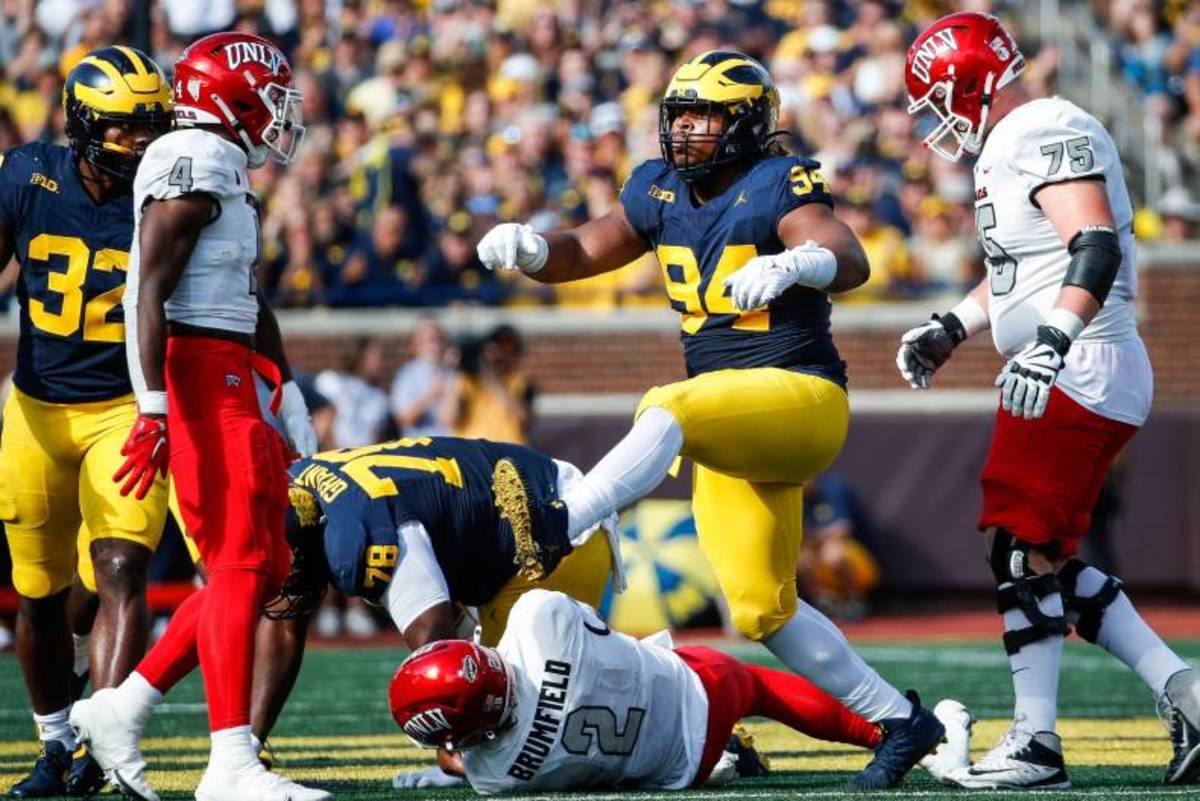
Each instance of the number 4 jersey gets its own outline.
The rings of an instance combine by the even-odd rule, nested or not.
[[[1035,339],[1037,326],[1043,323],[1057,298],[1070,261],[1067,248],[1036,200],[1037,193],[1050,184],[1082,180],[1103,182],[1120,242],[1123,260],[1105,305],[1072,346],[1057,385],[1072,398],[1098,414],[1139,426],[1149,413],[1153,381],[1150,366],[1137,331],[1133,303],[1137,288],[1131,205],[1116,147],[1102,125],[1092,116],[1066,99],[1055,97],[1028,102],[1008,114],[990,131],[974,168],[976,223],[987,266],[990,289],[989,313],[994,344],[1003,357],[1010,358]]]
[[[678,789],[690,785],[699,768],[707,725],[708,700],[698,676],[672,651],[612,631],[587,607],[558,592],[534,590],[523,595],[512,610],[507,629],[496,650],[512,668],[517,687],[516,723],[490,743],[462,752],[467,779],[476,791],[484,794],[614,787]]]

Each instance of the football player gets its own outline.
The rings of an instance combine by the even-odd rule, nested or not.
[[[481,794],[520,793],[608,788],[675,789],[727,782],[737,777],[736,751],[727,750],[736,721],[751,714],[768,717],[815,738],[871,748],[879,745],[881,730],[799,676],[741,662],[705,646],[673,649],[668,635],[640,641],[609,629],[591,608],[557,592],[536,589],[527,593],[514,605],[507,629],[496,650],[463,640],[438,641],[415,652],[400,666],[389,688],[390,709],[397,723],[419,745],[439,749],[440,768],[403,774],[393,783],[398,787],[447,786],[446,773],[462,776]]]
[[[577,468],[523,446],[447,437],[399,440],[361,448],[324,452],[291,465],[287,535],[293,551],[292,571],[279,598],[267,604],[265,628],[273,630],[259,646],[263,664],[256,677],[254,732],[261,742],[268,735],[299,671],[307,625],[330,581],[343,593],[385,607],[410,649],[457,636],[461,607],[477,607],[484,645],[497,643],[515,601],[532,587],[554,588],[595,606],[601,601],[611,571],[618,592],[622,587],[615,515],[604,522],[604,536],[594,536],[596,527],[569,541],[563,538],[544,540],[531,528],[529,503],[556,499],[582,476]],[[516,493],[495,493],[492,486],[519,470]]]
[[[329,798],[329,793],[304,787],[265,770],[251,744],[249,717],[255,629],[263,602],[276,594],[291,565],[285,537],[287,442],[262,418],[255,388],[255,372],[276,388],[271,411],[279,409],[295,450],[312,452],[314,437],[298,387],[291,382],[276,320],[255,289],[259,254],[258,212],[246,172],[273,158],[290,163],[301,141],[300,93],[292,87],[289,63],[276,46],[252,34],[224,33],[207,36],[188,46],[175,66],[177,127],[146,150],[134,183],[136,228],[125,303],[130,331],[126,349],[140,412],[123,450],[127,460],[113,477],[125,491],[141,495],[170,461],[172,478],[187,531],[201,553],[209,582],[177,609],[164,635],[119,687],[99,691],[73,708],[70,723],[112,781],[131,798],[157,799],[146,779],[136,741],[157,699],[198,664],[202,665],[212,742],[210,762],[195,793],[201,801]]]
[[[1148,417],[1152,399],[1152,369],[1137,330],[1133,302],[1137,287],[1131,206],[1117,150],[1101,123],[1064,98],[1033,99],[1017,79],[1025,63],[1014,39],[994,17],[978,13],[958,13],[935,22],[912,44],[905,66],[911,113],[933,115],[925,144],[950,161],[974,154],[976,221],[989,275],[955,307],[903,335],[897,359],[901,375],[915,388],[928,388],[935,372],[967,337],[988,329],[1006,363],[995,382],[1001,391],[992,441],[982,477],[983,507],[979,522],[995,580],[1016,697],[1013,727],[976,765],[953,774],[961,785],[974,788],[1068,787],[1060,739],[1055,733],[1059,663],[1064,639],[1072,625],[1081,638],[1100,645],[1134,670],[1153,692],[1169,729],[1175,752],[1164,778],[1169,783],[1195,782],[1200,775],[1200,683],[1197,676],[1143,621],[1122,589],[1121,580],[1075,557],[1100,489],[1117,455]]]
[[[764,67],[737,51],[711,51],[686,62],[675,73],[660,104],[661,157],[637,166],[621,192],[621,203],[611,212],[573,230],[538,235],[528,226],[508,222],[490,230],[477,247],[481,261],[492,269],[517,269],[543,283],[566,282],[618,269],[652,248],[660,261],[671,306],[680,312],[688,380],[651,389],[640,403],[632,431],[556,504],[542,505],[536,523],[573,534],[651,491],[664,479],[679,456],[694,462],[694,508],[700,546],[712,564],[738,632],[765,645],[788,666],[887,732],[873,762],[850,783],[855,790],[891,787],[942,737],[942,727],[931,713],[887,683],[856,655],[845,638],[823,614],[797,599],[796,565],[802,532],[803,485],[831,464],[844,443],[848,422],[845,367],[830,336],[830,294],[862,285],[869,273],[866,257],[854,234],[832,212],[832,197],[815,161],[781,154],[777,142],[778,92]]]
[[[92,640],[91,678],[95,687],[113,687],[126,677],[146,649],[149,626],[145,597],[147,566],[161,535],[166,511],[166,481],[150,483],[143,501],[122,497],[110,479],[122,462],[121,445],[137,414],[124,355],[124,314],[121,306],[134,224],[131,186],[138,163],[150,142],[170,128],[171,90],[159,67],[142,52],[126,47],[107,47],[87,54],[66,77],[63,101],[69,147],[37,142],[15,148],[0,158],[0,266],[15,255],[20,266],[17,288],[20,328],[13,390],[4,408],[4,434],[0,448],[0,509],[13,561],[13,582],[18,594],[17,649],[43,749],[31,774],[9,790],[17,798],[92,794],[104,785],[103,775],[85,755],[71,762],[77,745],[68,724],[74,663],[66,602],[75,573],[100,599]]]

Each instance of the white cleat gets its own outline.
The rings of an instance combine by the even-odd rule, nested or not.
[[[329,792],[304,786],[267,770],[256,760],[239,768],[207,769],[195,792],[196,801],[325,801],[333,797]]]
[[[89,699],[77,701],[72,707],[68,721],[79,742],[87,745],[89,751],[104,772],[109,781],[119,789],[123,797],[129,801],[160,801],[158,794],[151,787],[145,775],[146,762],[140,751],[139,742],[144,722],[120,712],[112,699],[114,689],[97,690]]]
[[[998,744],[973,765],[951,771],[947,777],[950,782],[969,789],[1031,789],[1066,789],[1071,786],[1063,762],[1061,740],[1055,733],[1046,731],[1034,733],[1014,727],[1007,731]]]
[[[944,784],[956,784],[950,777],[951,773],[957,770],[964,770],[970,766],[970,743],[971,731],[976,719],[964,705],[954,699],[943,699],[933,708],[933,713],[944,726],[946,731],[943,743],[933,752],[921,760],[920,764],[938,781]]]

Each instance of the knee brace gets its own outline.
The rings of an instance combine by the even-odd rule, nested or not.
[[[1074,623],[1076,633],[1087,642],[1096,643],[1105,611],[1119,596],[1124,586],[1122,580],[1105,573],[1105,580],[1098,592],[1090,596],[1080,597],[1076,591],[1081,572],[1090,567],[1100,573],[1099,569],[1077,559],[1070,559],[1058,572],[1063,592],[1064,607],[1068,615]]]
[[[1065,636],[1071,631],[1065,616],[1046,615],[1039,606],[1038,600],[1063,591],[1059,578],[1055,573],[1040,575],[1031,574],[1028,564],[1030,544],[1017,539],[1005,529],[997,529],[989,560],[997,585],[997,610],[1001,615],[1012,609],[1019,609],[1031,623],[1028,627],[1005,632],[1002,639],[1008,655],[1016,654],[1027,645],[1054,636]]]

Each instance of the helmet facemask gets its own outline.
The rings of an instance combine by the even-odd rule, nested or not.
[[[918,120],[918,128],[932,115],[933,128],[923,139],[924,145],[941,157],[953,163],[959,161],[964,153],[975,155],[982,149],[983,139],[993,94],[994,73],[987,73],[980,101],[979,123],[974,123],[967,117],[954,111],[953,101],[955,78],[933,84],[920,99],[911,99],[906,111],[913,116],[922,115]]]
[[[292,87],[285,87],[273,82],[262,89],[259,94],[263,101],[272,112],[272,119],[261,133],[262,142],[276,161],[283,164],[290,164],[294,159],[302,143],[306,130],[302,122],[302,109],[303,95],[301,91]]]
[[[720,168],[758,157],[764,152],[765,142],[774,126],[760,114],[753,113],[757,110],[751,103],[743,103],[733,107],[711,101],[675,96],[663,100],[660,104],[659,140],[663,159],[674,168],[683,180],[689,183],[706,179]],[[705,130],[676,134],[672,126],[680,113],[691,112],[705,119]],[[689,146],[698,143],[712,143],[713,149],[707,160],[693,162],[688,152]],[[718,131],[713,130],[718,119],[724,122]],[[680,145],[684,152],[676,156],[676,145]]]
[[[84,129],[68,130],[68,136],[77,155],[99,170],[126,184],[132,184],[143,153],[117,143],[105,141],[105,132],[111,126],[148,125],[156,129],[155,137],[169,131],[172,125],[172,114],[168,111],[133,116],[95,115]]]

